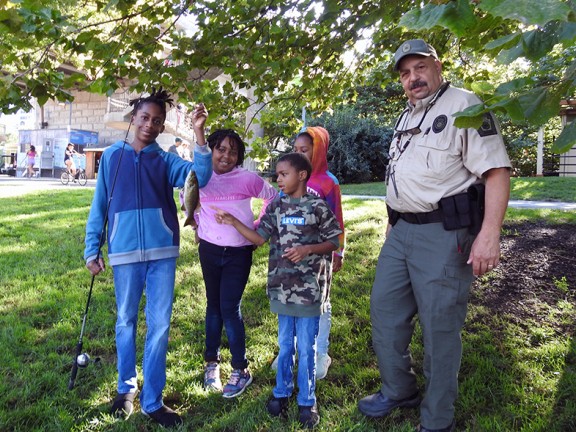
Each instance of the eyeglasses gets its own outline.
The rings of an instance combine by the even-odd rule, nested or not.
[[[418,126],[409,129],[403,130],[397,130],[395,134],[394,133],[394,137],[398,139],[399,138],[403,135],[417,135],[421,133],[420,125],[422,124],[423,119],[422,119],[419,124]]]

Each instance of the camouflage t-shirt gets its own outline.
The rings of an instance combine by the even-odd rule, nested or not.
[[[300,198],[279,197],[268,206],[257,230],[263,238],[270,241],[269,266],[267,291],[273,313],[299,317],[320,316],[324,311],[324,304],[329,295],[327,282],[331,267],[330,254],[324,255],[310,254],[297,264],[282,256],[285,249],[296,246],[321,243],[329,240],[338,246],[338,235],[342,232],[339,223],[325,201],[311,194],[307,194]]]

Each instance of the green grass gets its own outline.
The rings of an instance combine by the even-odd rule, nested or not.
[[[515,200],[534,200],[549,201],[576,202],[576,177],[517,177],[511,179],[511,190],[510,199]],[[386,196],[386,186],[383,181],[374,183],[352,184],[345,184],[341,185],[341,190],[344,195],[353,195]]]
[[[101,365],[80,369],[74,391],[67,390],[70,368],[91,279],[82,260],[84,227],[93,190],[47,192],[2,200],[0,211],[0,396],[0,431],[160,431],[136,412],[127,422],[116,421],[107,414],[116,383],[114,336],[115,308],[111,269],[96,278],[83,344],[92,357],[101,356]],[[576,429],[576,342],[574,335],[558,333],[553,320],[573,321],[576,305],[573,296],[550,312],[550,319],[521,326],[472,303],[463,337],[464,353],[456,412],[458,430],[481,431],[564,431]],[[169,350],[165,401],[184,415],[184,430],[213,431],[299,431],[296,408],[293,403],[287,420],[269,418],[264,406],[274,384],[274,373],[269,366],[276,354],[276,317],[270,313],[265,293],[267,262],[267,246],[256,251],[250,281],[243,299],[243,314],[246,322],[249,358],[255,379],[253,384],[241,397],[231,400],[202,391],[204,291],[192,230],[182,230],[181,257],[178,262],[176,295]],[[386,214],[382,200],[344,199],[348,243],[345,268],[334,277],[331,346],[332,366],[326,379],[318,382],[317,393],[322,419],[318,431],[376,431],[409,432],[419,422],[417,409],[396,412],[386,419],[368,420],[356,408],[358,399],[379,389],[377,362],[371,347],[369,300],[377,257],[384,238]],[[515,222],[534,218],[575,224],[575,212],[509,209],[506,217]],[[413,346],[415,369],[423,386],[421,333],[418,328]],[[223,378],[230,376],[229,350],[223,349]],[[141,319],[138,332],[140,357],[145,329]]]

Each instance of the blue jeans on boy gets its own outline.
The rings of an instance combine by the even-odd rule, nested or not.
[[[297,402],[299,406],[313,406],[316,402],[315,389],[316,377],[316,339],[318,335],[320,317],[296,317],[278,314],[278,340],[279,346],[278,365],[276,377],[276,385],[273,390],[273,396],[278,398],[291,396],[294,390],[293,371],[295,364],[295,353],[298,349],[298,364],[297,381],[298,389]]]
[[[220,350],[223,326],[226,330],[226,333],[232,358],[231,363],[233,369],[244,369],[249,365],[246,356],[246,343],[245,328],[241,312],[241,300],[251,271],[253,246],[231,247],[223,247],[201,240],[199,246],[199,256],[206,289],[207,302],[205,324],[205,346],[204,361],[209,362],[220,361]]]
[[[113,266],[116,301],[117,306],[116,339],[118,379],[118,394],[133,393],[138,390],[136,367],[136,334],[139,306],[143,291],[146,297],[145,314],[147,331],[145,341],[143,361],[143,386],[140,395],[140,403],[143,410],[148,413],[155,411],[163,406],[162,394],[166,380],[166,358],[174,292],[176,258],[174,258]]]

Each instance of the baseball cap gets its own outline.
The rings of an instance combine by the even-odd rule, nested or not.
[[[398,71],[399,62],[405,57],[409,55],[419,55],[428,57],[431,56],[438,60],[438,57],[436,51],[432,46],[421,39],[415,39],[406,41],[398,48],[394,55],[394,69]]]
[[[182,142],[182,138],[178,137],[176,137],[175,140],[175,142]]]

